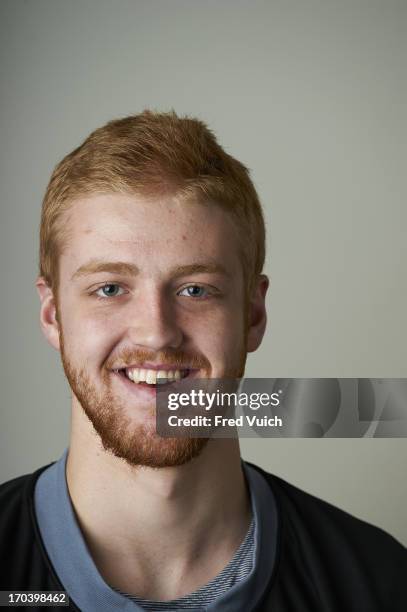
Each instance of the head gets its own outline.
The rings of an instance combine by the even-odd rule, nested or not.
[[[259,200],[246,167],[223,151],[208,128],[198,120],[178,117],[175,113],[145,113],[112,122],[92,133],[81,146],[65,157],[54,170],[43,201],[40,237],[40,274],[37,284],[41,300],[41,325],[49,343],[61,352],[62,362],[76,403],[84,410],[106,449],[133,465],[165,466],[182,464],[199,454],[207,441],[202,439],[160,439],[155,432],[154,372],[171,372],[170,376],[187,376],[201,378],[242,377],[248,352],[256,350],[262,339],[266,325],[265,300],[268,282],[262,271],[265,247],[264,224]],[[144,384],[136,381],[147,372],[148,379]]]

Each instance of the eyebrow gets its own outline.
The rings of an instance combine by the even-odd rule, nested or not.
[[[112,262],[101,260],[91,260],[78,268],[71,277],[71,281],[81,277],[88,276],[102,272],[125,275],[131,275],[135,276],[140,272],[136,265],[126,262]]]
[[[102,272],[122,275],[137,276],[141,270],[134,264],[120,261],[114,262],[99,260],[91,260],[78,268],[71,277],[71,281],[81,277],[88,276]],[[203,262],[174,267],[171,271],[171,275],[178,277],[185,276],[191,274],[201,274],[205,273],[220,274],[230,278],[230,275],[224,267],[220,264],[212,262]]]

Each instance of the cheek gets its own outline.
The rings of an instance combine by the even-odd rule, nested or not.
[[[222,362],[230,360],[236,353],[240,353],[243,343],[243,314],[240,309],[220,310],[200,319],[193,317],[186,322],[185,329],[196,345],[212,362]]]
[[[120,330],[118,327],[117,322],[113,321],[111,316],[107,316],[101,313],[95,314],[93,311],[91,314],[83,309],[67,304],[61,315],[61,325],[63,333],[64,348],[67,352],[69,351],[71,358],[75,359],[75,357],[92,360],[105,359],[106,355],[117,342],[120,336]]]

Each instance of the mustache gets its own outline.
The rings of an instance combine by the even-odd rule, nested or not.
[[[174,349],[164,349],[157,352],[144,349],[127,348],[121,350],[108,358],[105,362],[105,367],[110,370],[117,369],[122,369],[130,366],[141,367],[147,362],[161,364],[174,367],[178,369],[186,368],[195,369],[210,368],[210,362],[202,355],[194,354]]]

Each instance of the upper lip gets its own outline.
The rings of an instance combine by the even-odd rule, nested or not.
[[[140,364],[130,365],[124,366],[120,368],[114,368],[117,369],[140,369],[157,370],[155,371],[164,370],[164,371],[171,370],[191,370],[196,368],[191,368],[187,366],[174,365],[168,364],[151,364],[145,363],[141,365]]]

